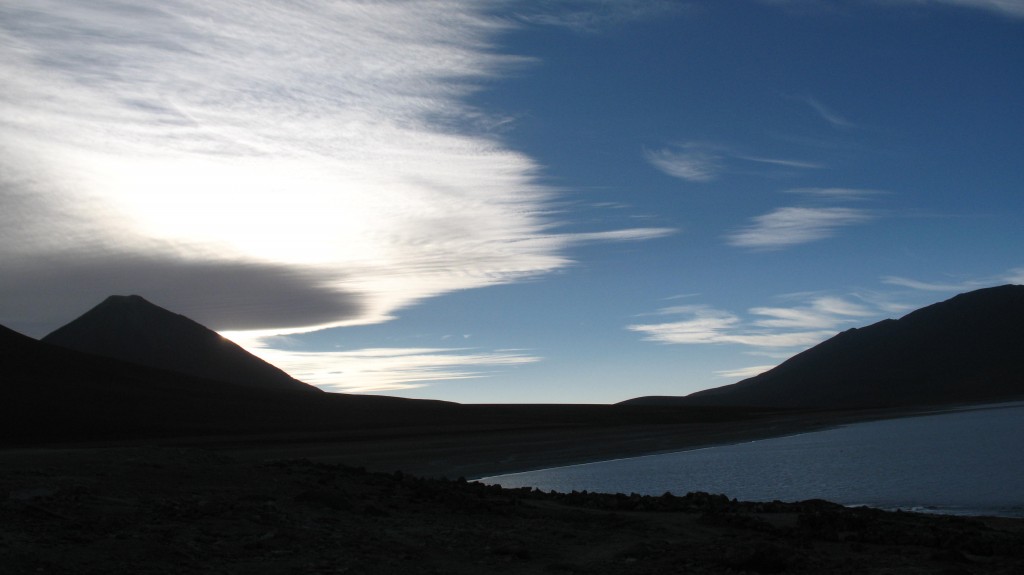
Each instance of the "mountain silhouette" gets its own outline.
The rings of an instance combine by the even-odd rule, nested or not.
[[[462,434],[472,449],[492,433],[523,433],[529,445],[534,445],[538,429],[587,436],[596,431],[620,429],[624,425],[743,422],[759,416],[759,411],[745,408],[578,405],[493,404],[462,405],[449,402],[370,395],[310,392],[299,386],[253,385],[251,377],[230,382],[182,373],[175,364],[166,369],[144,365],[137,354],[129,361],[37,341],[0,325],[0,447],[60,443],[176,441],[280,441],[339,441],[399,438],[400,449],[415,449],[424,434],[436,438]],[[176,353],[198,347],[191,335],[219,345],[216,335],[201,326],[137,298],[113,298],[52,336],[98,339],[100,344],[91,347],[105,350],[126,339],[124,333],[109,334],[106,329],[137,334],[147,340],[143,350],[162,342],[177,345]],[[155,337],[151,332],[160,326],[177,337]]]
[[[1006,285],[969,292],[915,311],[897,320],[887,319],[863,328],[847,330],[764,373],[731,385],[702,391],[683,397],[644,397],[628,400],[626,404],[778,407],[783,408],[867,408],[998,401],[1024,397],[1024,285]]]
[[[138,295],[111,296],[75,320],[42,338],[43,342],[83,352],[213,380],[271,390],[299,390],[319,392],[317,388],[294,379],[283,371],[251,354],[236,344],[183,315],[176,314],[151,303]]]
[[[230,436],[273,433],[301,433],[364,429],[371,426],[421,425],[425,421],[444,420],[452,404],[434,401],[321,392],[311,393],[301,387],[252,385],[250,380],[240,383],[215,380],[80,351],[42,342],[0,326],[0,446],[56,441],[131,440],[166,437]]]

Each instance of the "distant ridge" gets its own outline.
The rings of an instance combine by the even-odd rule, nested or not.
[[[15,353],[35,344],[35,340],[29,337],[19,333],[0,324],[0,352]],[[0,355],[0,359],[6,359],[5,355]]]
[[[622,403],[639,405],[744,406],[789,408],[869,408],[999,401],[1024,398],[1024,285],[1006,285],[969,292],[915,311],[898,320],[888,319],[863,328],[847,330],[820,344],[793,357],[769,371],[734,384],[702,391],[683,397],[640,397]]]
[[[0,325],[0,447],[54,441],[132,440],[146,438],[333,431],[381,425],[394,427],[447,417],[436,413],[451,408],[444,402],[334,393],[314,393],[225,382],[96,355],[38,341]]]
[[[151,303],[138,295],[111,296],[75,320],[42,338],[43,342],[83,352],[213,380],[228,382],[261,389],[319,392],[317,388],[294,379],[283,371],[249,353],[236,344],[183,315],[176,314]]]
[[[116,441],[196,441],[261,442],[318,441],[339,442],[400,438],[406,449],[425,435],[444,438],[444,451],[451,451],[449,435],[467,437],[469,451],[459,457],[473,459],[473,450],[497,438],[489,432],[527,432],[530,449],[536,449],[534,430],[564,429],[569,435],[603,429],[620,429],[624,425],[723,423],[746,425],[760,416],[759,409],[627,407],[591,404],[570,405],[496,404],[461,405],[448,402],[370,395],[298,392],[218,381],[88,353],[38,341],[0,326],[0,447]],[[442,468],[447,455],[436,460]]]

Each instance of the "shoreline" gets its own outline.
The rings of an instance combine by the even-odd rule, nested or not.
[[[1003,422],[1007,416],[1016,421],[1024,402],[962,406],[895,417],[863,419],[784,434],[663,452],[500,474],[474,478],[481,483],[515,489],[528,486],[543,491],[609,493],[636,493],[646,496],[656,496],[668,491],[678,497],[689,491],[721,493],[741,501],[762,501],[777,500],[796,502],[811,498],[819,498],[852,508],[865,507],[882,510],[965,517],[987,516],[1022,520],[1024,516],[1021,493],[1012,477],[995,469],[974,481],[957,483],[960,495],[934,489],[936,473],[921,477],[916,490],[899,489],[881,491],[843,488],[835,489],[821,487],[827,485],[843,485],[843,478],[829,475],[817,476],[813,474],[810,483],[792,477],[781,490],[761,487],[767,485],[759,472],[738,475],[742,480],[722,480],[731,474],[730,468],[722,467],[723,456],[714,453],[704,456],[696,453],[714,449],[727,449],[726,454],[743,453],[752,456],[767,449],[773,454],[779,450],[777,441],[839,431],[846,439],[859,437],[855,429],[876,425],[884,421],[908,421],[902,426],[945,426],[946,419],[937,419],[932,423],[913,424],[909,422],[932,416],[957,417],[974,411],[971,421],[989,421],[988,411]],[[893,461],[900,477],[913,477],[916,469]],[[876,443],[870,450],[886,452],[888,442]],[[742,455],[727,455],[727,462],[745,461]],[[828,453],[821,453],[814,460],[832,461]],[[975,488],[990,496],[974,497]],[[988,476],[1000,478],[994,483],[985,483]],[[914,461],[912,452],[899,459]],[[761,469],[754,456],[751,469]],[[1002,498],[991,498],[994,493],[1003,493]],[[1000,444],[1005,444],[1008,438],[1003,434]],[[860,455],[871,461],[866,451]],[[805,440],[819,444],[824,440]],[[843,464],[834,460],[833,466]],[[741,451],[729,450],[737,446]]]
[[[537,409],[555,412],[535,422],[522,415],[534,413],[530,406],[514,406],[523,413],[490,424],[473,421],[399,427],[366,427],[326,432],[273,433],[235,436],[220,435],[74,443],[57,443],[0,448],[0,463],[15,464],[20,460],[44,460],[53,455],[126,448],[169,447],[195,448],[226,454],[243,460],[265,462],[301,459],[364,468],[370,471],[399,472],[425,477],[476,479],[562,467],[709,448],[820,431],[850,424],[887,419],[936,415],[952,411],[994,408],[1013,402],[997,403],[842,411],[771,412],[722,420],[643,423],[598,419],[594,421],[559,421],[560,408],[540,405]],[[471,406],[481,409],[505,410],[509,407]]]
[[[310,460],[246,461],[207,449],[144,446],[51,453],[49,458],[18,466],[0,466],[0,528],[0,563],[12,573],[147,573],[152,575],[341,573],[372,574],[585,573],[595,575],[684,572],[699,574],[736,573],[947,573],[952,562],[966,574],[1017,574],[1024,568],[1024,520],[993,517],[955,517],[851,508],[819,500],[794,503],[733,501],[722,495],[648,496],[592,493],[544,493],[531,489],[506,489],[468,481],[425,479],[402,473],[377,473]]]
[[[930,413],[887,410],[883,412],[772,414],[736,421],[578,426],[548,420],[545,425],[458,425],[239,437],[211,436],[158,441],[51,445],[0,451],[0,563],[15,573],[85,573],[144,572],[152,575],[337,573],[370,574],[586,573],[596,575],[685,572],[699,574],[736,573],[940,573],[955,565],[959,574],[1015,574],[1024,572],[1024,518],[962,516],[848,507],[820,500],[796,502],[745,502],[710,493],[649,496],[582,492],[560,493],[494,486],[454,478],[481,471],[553,465],[691,449],[821,430],[850,423]]]
[[[1024,405],[1024,400],[1015,400],[1010,402],[946,406],[932,409],[885,413],[865,413],[863,417],[853,415],[840,421],[808,426],[791,432],[776,434],[752,434],[748,436],[740,436],[733,440],[710,443],[700,443],[680,448],[622,455],[600,459],[589,460],[499,473],[478,477],[466,478],[472,480],[478,480],[517,474],[551,470],[560,468],[603,463],[708,449],[802,435],[864,423],[893,419],[924,417],[960,412],[1007,408]]]
[[[456,426],[437,426],[405,431],[399,430],[379,434],[367,433],[355,438],[347,436],[313,436],[293,442],[283,438],[273,444],[245,441],[213,442],[207,447],[244,459],[267,461],[298,459],[363,467],[370,471],[406,473],[422,477],[476,480],[489,477],[607,461],[702,449],[814,432],[856,423],[889,419],[935,415],[949,411],[985,408],[981,405],[931,406],[923,408],[893,408],[835,412],[823,411],[776,413],[745,419],[708,422],[594,425],[475,427],[463,430]]]

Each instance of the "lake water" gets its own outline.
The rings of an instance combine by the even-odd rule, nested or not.
[[[693,491],[721,493],[740,500],[761,501],[795,501],[820,498],[843,504],[954,514],[1024,517],[1024,401],[931,415],[861,423],[822,431],[737,444],[482,478],[481,482],[509,487],[531,486],[546,491],[587,491],[657,495],[669,492],[680,495]]]

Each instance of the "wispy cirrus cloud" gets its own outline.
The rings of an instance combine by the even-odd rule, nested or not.
[[[816,293],[797,293],[782,295],[774,298],[789,304],[750,307],[742,314],[701,304],[670,306],[637,317],[670,317],[669,321],[652,321],[627,325],[625,329],[642,334],[644,340],[662,344],[683,345],[734,345],[746,348],[745,355],[764,356],[776,360],[784,360],[833,336],[844,329],[869,325],[886,318],[894,318],[935,302],[934,292],[956,293],[1007,283],[1024,284],[1024,268],[1013,268],[1004,273],[982,278],[963,279],[957,282],[927,282],[891,276],[881,278],[882,284],[915,290],[859,290],[843,295]],[[714,372],[719,377],[744,379],[769,370],[777,364],[749,366]],[[933,295],[924,295],[915,292],[926,292]]]
[[[555,0],[542,3],[526,4],[518,10],[517,19],[531,25],[565,28],[578,33],[598,33],[613,27],[635,21],[667,16],[677,13],[686,8],[685,4],[664,0]]]
[[[818,163],[805,161],[755,156],[735,156],[739,159],[759,163],[793,168],[808,169],[821,169],[826,166]]]
[[[878,315],[878,310],[868,305],[837,296],[813,296],[805,304],[793,306],[761,306],[748,309],[745,317],[705,305],[672,306],[658,310],[657,315],[682,317],[673,321],[629,325],[626,329],[644,334],[646,340],[669,344],[736,344],[756,348],[789,348],[810,346],[834,334],[837,328]]]
[[[736,172],[748,172],[751,168],[750,164],[760,164],[805,170],[810,169],[822,169],[823,165],[808,161],[744,154],[733,151],[724,146],[712,144],[691,142],[669,146],[654,150],[645,150],[644,155],[648,162],[667,175],[694,182],[705,183],[715,180],[721,175]]]
[[[870,199],[886,193],[880,190],[869,189],[849,188],[834,187],[832,188],[795,188],[783,191],[788,194],[802,195],[808,197],[826,200],[849,201],[858,201]]]
[[[1001,15],[1017,18],[1024,18],[1024,3],[1017,0],[882,0],[890,4],[916,4],[920,5],[937,4],[943,4],[985,10]]]
[[[877,312],[861,304],[855,303],[839,297],[824,296],[815,298],[809,305],[794,307],[756,307],[749,310],[751,314],[763,318],[752,321],[754,325],[759,327],[793,329],[807,329],[811,328],[832,329],[842,324],[858,318],[870,317]]]
[[[956,283],[949,283],[927,282],[896,276],[888,276],[882,279],[886,284],[909,288],[916,290],[942,292],[946,292],[959,291],[965,289],[970,289],[981,284],[972,280]]]
[[[714,180],[719,174],[723,168],[723,158],[721,153],[708,146],[693,144],[687,144],[679,146],[646,151],[644,156],[652,165],[666,174],[678,178],[695,182],[708,182]]]
[[[783,207],[753,218],[751,224],[728,235],[727,242],[734,246],[754,249],[769,250],[780,249],[824,239],[832,236],[841,228],[871,221],[874,217],[869,211],[844,207]]]
[[[822,119],[834,127],[839,128],[850,128],[855,126],[853,123],[833,110],[827,107],[818,100],[812,97],[807,97],[800,99],[805,103]]]
[[[662,314],[683,316],[681,320],[658,323],[635,324],[627,326],[628,330],[644,334],[644,340],[668,344],[736,344],[753,347],[782,348],[813,345],[832,333],[822,330],[803,330],[789,331],[762,329],[743,321],[740,317],[729,312],[705,306],[687,306],[663,309]]]
[[[1007,17],[1020,18],[1024,17],[1024,5],[1018,0],[860,0],[861,4],[898,6],[905,5],[946,5],[983,10]],[[838,3],[828,0],[760,0],[762,3],[776,5],[792,10],[814,14],[832,11],[843,8],[843,3]]]
[[[924,281],[898,276],[887,276],[881,279],[885,284],[908,288],[919,291],[936,292],[962,292],[1002,284],[1024,284],[1024,268],[1013,268],[1004,273],[988,277],[960,279],[952,282],[948,281],[941,282],[931,281]]]
[[[750,378],[770,370],[777,366],[774,364],[762,365],[752,366],[729,370],[723,370],[715,372],[715,375],[726,378],[735,379],[743,379]]]
[[[300,380],[332,392],[358,393],[398,391],[423,387],[437,381],[481,378],[496,370],[541,361],[539,357],[520,352],[484,351],[459,348],[370,348],[342,351],[328,351],[306,352],[249,346],[252,351],[267,361],[283,369]]]

